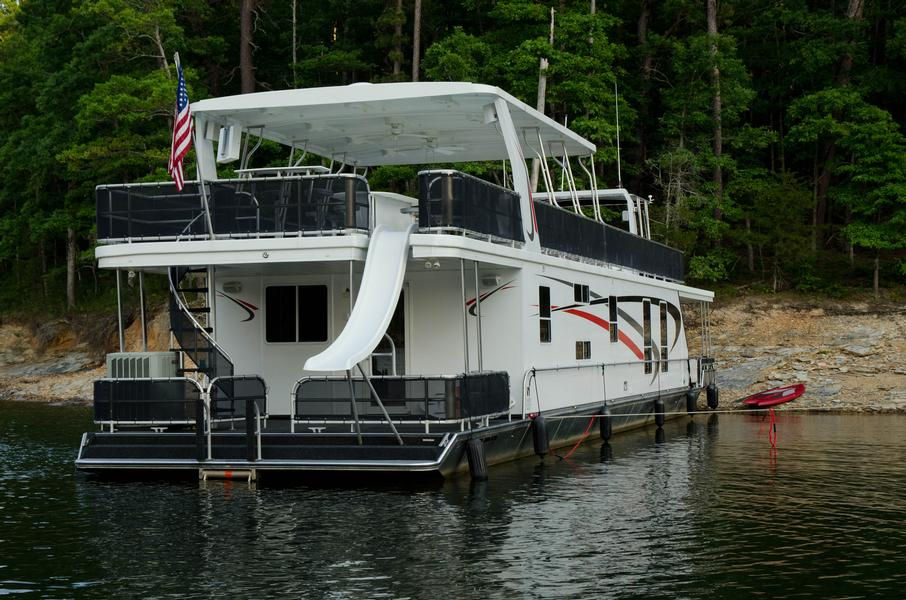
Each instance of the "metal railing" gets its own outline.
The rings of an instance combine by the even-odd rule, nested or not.
[[[208,385],[206,393],[208,409],[207,438],[209,460],[212,453],[212,429],[214,424],[220,422],[231,422],[244,419],[246,439],[246,452],[248,460],[260,460],[262,452],[261,446],[262,420],[267,418],[267,401],[268,389],[263,379],[255,375],[238,375],[213,378]]]
[[[681,251],[612,226],[560,208],[547,203],[535,200],[534,206],[542,248],[599,261],[675,281],[683,281],[683,255]]]
[[[148,426],[197,425],[197,404],[203,400],[205,392],[197,381],[184,377],[170,378],[101,379],[94,381],[94,422],[103,426],[109,426],[111,433],[117,425]]]
[[[360,175],[336,174],[236,179],[186,183],[181,192],[170,182],[106,185],[96,187],[97,229],[98,241],[103,243],[194,239],[275,237],[311,234],[330,235],[370,230],[370,193],[366,179]],[[205,200],[208,206],[209,214],[205,212]]]
[[[505,372],[484,372],[455,375],[425,376],[410,375],[398,376],[370,376],[370,380],[386,408],[393,424],[424,424],[426,434],[430,432],[431,425],[459,425],[461,429],[474,422],[488,423],[489,419],[509,414],[512,407],[509,389],[509,375]],[[356,420],[351,403],[349,381],[346,376],[324,376],[320,377],[303,377],[296,382],[291,391],[291,431],[295,432],[296,422],[311,425],[349,425],[352,432]],[[378,404],[372,401],[365,379],[353,379],[353,387],[359,424],[387,424]]]
[[[530,412],[530,390],[534,382],[535,396],[535,407],[538,413],[542,411],[541,400],[541,394],[537,385],[537,374],[544,373],[574,370],[595,370],[600,371],[602,397],[585,403],[606,402],[620,399],[619,394],[608,399],[607,392],[607,371],[620,367],[642,367],[646,363],[642,361],[627,361],[612,363],[601,363],[570,365],[531,368],[524,372],[522,384],[522,403],[521,412],[524,419]],[[713,359],[706,357],[690,357],[662,360],[650,360],[651,364],[675,363],[686,364],[686,384],[702,386],[707,367],[713,363]],[[662,369],[658,368],[657,372],[652,374],[652,380],[655,384],[653,390],[660,394],[662,390],[661,378],[664,373]],[[666,376],[674,380],[681,371],[668,371]]]
[[[456,170],[428,170],[419,173],[419,227],[422,232],[444,231],[462,231],[473,232],[497,239],[520,242],[524,241],[519,193]]]

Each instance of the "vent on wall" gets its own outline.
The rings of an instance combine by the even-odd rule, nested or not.
[[[108,377],[115,379],[151,378],[172,378],[177,376],[177,354],[173,352],[122,352],[107,354],[106,361]]]

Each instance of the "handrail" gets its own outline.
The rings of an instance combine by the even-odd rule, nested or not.
[[[396,352],[396,348],[395,343],[391,337],[385,332],[382,338],[386,338],[390,342],[391,350],[389,353],[384,353],[372,352],[371,357],[391,357],[391,364],[392,376],[397,376]],[[372,366],[373,368],[373,361]]]
[[[233,362],[229,354],[209,335],[205,329],[197,320],[192,313],[179,293],[173,278],[174,273],[178,271],[178,267],[171,267],[168,271],[168,277],[171,293],[176,300],[178,307],[183,314],[189,318],[197,330],[214,347],[232,364]],[[215,282],[212,281],[207,284],[213,286]]]
[[[117,419],[112,418],[112,410],[113,400],[111,397],[111,418],[107,419],[95,420],[97,424],[110,427],[110,431],[113,432],[115,425],[121,424],[154,426],[159,425],[187,425],[196,423],[197,419],[174,420],[170,419],[166,420],[153,419],[151,420]],[[133,383],[131,382],[167,382],[172,381],[189,382],[197,388],[201,398],[204,394],[204,389],[196,380],[186,377],[141,377],[124,379],[120,378],[105,377],[94,380],[95,383],[100,382]],[[178,402],[178,400],[174,400],[169,402]],[[185,403],[189,400],[183,400]]]
[[[528,394],[529,379],[535,379],[536,401],[539,413],[541,400],[537,385],[536,373],[543,372],[552,372],[565,370],[601,369],[603,378],[606,374],[606,368],[613,367],[644,365],[646,361],[642,360],[625,361],[610,363],[596,363],[542,367],[534,367],[526,370],[523,376],[522,387],[522,418],[526,417],[526,402]],[[673,362],[678,363],[684,362],[688,364],[694,361],[698,364],[697,371],[701,371],[702,360],[707,357],[699,356],[698,357],[670,358],[663,360],[651,361],[660,364]],[[658,392],[660,395],[660,378],[663,371],[659,368],[656,374]],[[702,385],[702,376],[699,375],[697,384]],[[605,395],[606,393],[606,381],[605,383]]]
[[[510,393],[506,410],[497,411],[490,413],[451,419],[439,418],[427,418],[427,411],[425,418],[392,419],[388,414],[385,419],[373,420],[359,418],[357,422],[367,424],[416,424],[425,425],[425,432],[429,433],[431,425],[454,424],[459,424],[463,426],[467,423],[487,421],[488,419],[510,414],[515,404],[515,400]],[[292,387],[290,394],[290,432],[294,434],[296,421],[317,424],[353,424],[353,419],[333,419],[319,415],[314,418],[308,417],[299,417],[296,412],[297,394],[301,386],[309,382],[345,382],[348,376],[327,375],[323,376],[307,376],[299,378]],[[464,381],[467,376],[505,375],[508,382],[508,373],[504,371],[483,371],[453,375],[410,375],[388,376],[372,376],[370,379],[380,381],[387,380],[404,382],[409,381]],[[424,399],[427,403],[427,384],[425,390],[426,395]],[[357,381],[367,381],[357,377]]]
[[[264,380],[260,375],[252,374],[246,375],[235,375],[219,376],[210,380],[206,389],[206,397],[210,403],[212,394],[219,382],[228,381],[238,382],[244,380],[248,381],[253,380],[260,382],[263,392],[263,397],[245,397],[246,403],[245,408],[246,432],[246,436],[253,434],[249,425],[251,420],[248,411],[248,405],[250,400],[255,413],[254,419],[255,425],[254,434],[256,438],[257,456],[259,461],[261,458],[261,452],[262,443],[261,439],[262,431],[261,423],[263,416],[267,414],[266,409],[268,402],[268,398],[269,388]],[[264,414],[258,400],[263,399],[265,407]],[[214,420],[213,409],[210,410],[210,417],[212,424]]]

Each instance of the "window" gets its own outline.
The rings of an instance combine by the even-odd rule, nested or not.
[[[576,341],[576,360],[586,360],[591,358],[591,341]]]
[[[619,338],[618,325],[618,311],[617,296],[609,296],[608,301],[610,341],[613,343],[618,342]]]
[[[579,303],[588,304],[590,300],[590,294],[588,285],[574,284],[574,302]]]
[[[551,329],[551,313],[550,288],[545,286],[539,286],[539,325],[540,341],[543,343],[550,343],[552,338]]]
[[[652,346],[651,315],[650,300],[643,300],[643,333],[644,355],[644,372],[648,374],[652,373],[653,366],[652,363],[652,357],[653,351]]]
[[[667,314],[668,314],[666,302],[662,301],[660,304],[660,331],[661,357],[661,368],[662,372],[668,372],[668,350],[667,327],[668,323]]]
[[[328,340],[328,294],[326,285],[303,285],[301,286],[268,286],[265,291],[265,327],[266,341],[271,343],[304,342],[323,342]]]
[[[266,288],[265,297],[265,325],[267,342],[296,342],[296,336],[296,290],[295,286],[275,286]]]

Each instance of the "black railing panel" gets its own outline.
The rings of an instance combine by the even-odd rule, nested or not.
[[[433,170],[419,172],[419,224],[420,228],[443,227],[456,228],[516,241],[524,241],[519,194],[513,191],[458,171],[448,170]]]
[[[633,269],[645,273],[682,282],[684,276],[683,256],[680,251],[609,225],[600,223],[588,218],[541,201],[534,201],[541,247],[593,259]]]
[[[227,376],[214,379],[210,387],[210,396],[209,403],[212,420],[255,418],[256,414],[254,408],[257,404],[258,412],[261,416],[267,415],[267,387],[263,379],[257,376]]]
[[[207,223],[204,217],[204,207],[198,184],[194,182],[187,182],[181,192],[177,190],[175,184],[170,181],[150,184],[99,186],[96,190],[96,204],[97,236],[99,240],[112,239],[126,239],[139,237],[186,238],[208,235]]]
[[[197,406],[201,400],[201,390],[195,382],[184,378],[175,379],[103,379],[94,381],[94,421],[99,422],[148,423],[195,423]]]
[[[369,230],[369,187],[364,177],[347,174],[302,176],[214,181],[204,183],[214,235],[242,237],[353,229]],[[99,186],[96,191],[98,240],[126,240],[187,239],[210,236],[201,188],[197,182],[188,182],[180,193],[171,182],[148,184],[130,184]]]
[[[509,407],[509,378],[505,371],[444,377],[440,376],[377,376],[369,378],[391,418],[395,420],[456,420],[506,412]],[[352,419],[349,383],[347,379],[340,377],[304,378],[295,389],[294,412],[297,419]],[[353,382],[359,419],[384,419],[380,407],[372,400],[366,381],[354,378]]]

